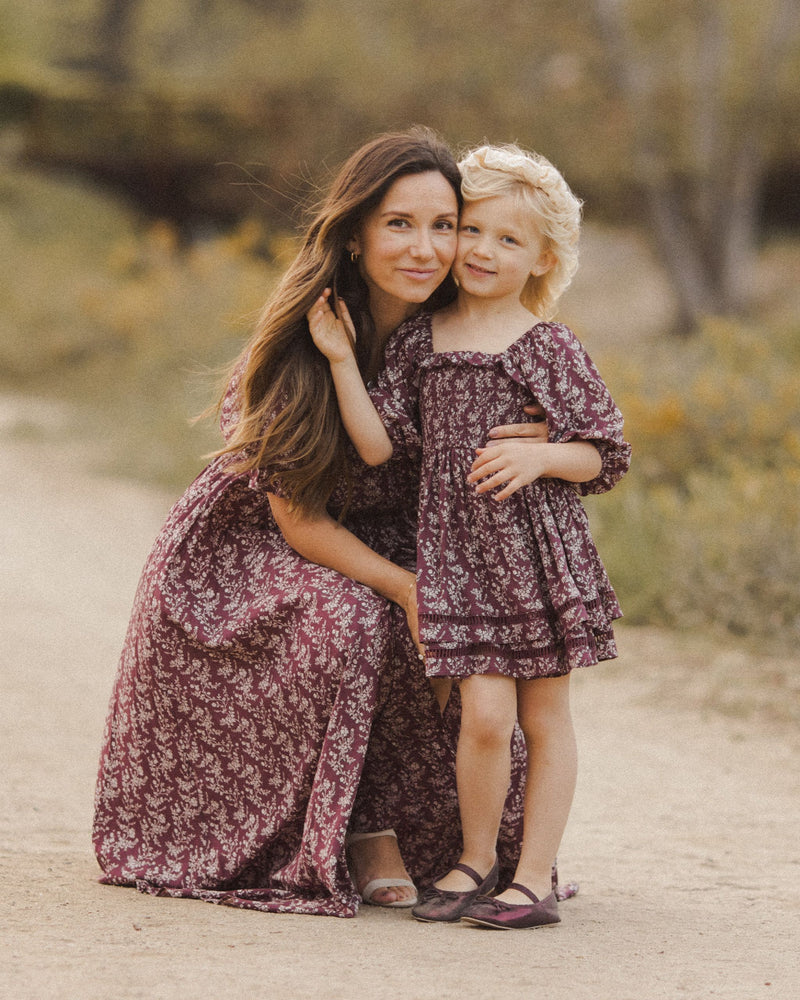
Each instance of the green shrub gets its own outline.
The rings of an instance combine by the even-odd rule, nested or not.
[[[95,445],[101,469],[179,489],[202,467],[204,454],[218,446],[220,437],[212,420],[193,425],[190,418],[208,407],[220,390],[220,371],[236,356],[274,279],[273,269],[251,252],[266,239],[256,223],[244,223],[234,232],[182,245],[175,230],[163,221],[147,225],[92,186],[19,173],[0,174],[0,251],[8,265],[0,275],[1,314],[0,365],[5,386],[18,391],[57,397],[74,404],[81,435]]]
[[[262,232],[253,224],[185,246],[166,223],[144,226],[132,214],[91,187],[17,173],[0,174],[0,250],[6,265],[0,275],[0,370],[7,388],[66,401],[79,418],[81,434],[105,471],[160,483],[178,492],[203,465],[203,455],[217,447],[220,439],[213,420],[191,426],[189,417],[206,408],[220,387],[216,372],[237,355],[280,265],[269,267],[251,251],[269,241],[277,258],[286,256],[287,238]],[[754,323],[713,320],[691,341],[663,338],[633,351],[629,344],[607,346],[599,365],[626,417],[626,432],[634,448],[632,471],[612,493],[587,501],[595,535],[630,623],[718,628],[765,643],[796,644],[800,636],[800,328],[782,320]]]
[[[677,626],[721,626],[731,633],[782,643],[800,640],[800,398],[800,329],[711,320],[693,342],[663,342],[633,362],[607,363],[603,367],[626,418],[626,433],[634,448],[631,473],[609,496],[590,502],[590,512],[600,548],[631,622]]]

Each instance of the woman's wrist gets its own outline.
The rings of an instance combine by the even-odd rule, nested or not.
[[[416,587],[416,576],[411,571],[401,570],[402,576],[398,575],[398,577],[384,593],[386,597],[395,603],[407,613],[410,605],[411,599]]]
[[[416,576],[407,587],[405,595],[405,599],[402,605],[404,611],[408,612],[412,595],[416,589]]]

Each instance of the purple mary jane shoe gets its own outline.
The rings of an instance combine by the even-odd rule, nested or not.
[[[479,926],[497,929],[516,929],[536,927],[560,922],[558,903],[555,892],[551,892],[545,899],[541,900],[530,890],[518,883],[512,883],[510,887],[531,898],[532,904],[511,904],[486,896],[478,896],[462,913],[462,920]]]
[[[453,868],[466,874],[475,881],[476,888],[470,891],[460,892],[439,889],[432,885],[422,893],[419,904],[412,909],[412,915],[417,919],[424,922],[456,922],[479,894],[491,892],[497,884],[499,876],[499,865],[496,860],[494,866],[486,877],[482,879],[478,873],[467,865],[458,862]]]

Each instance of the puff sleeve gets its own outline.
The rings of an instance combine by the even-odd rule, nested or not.
[[[421,450],[421,438],[419,408],[420,362],[425,352],[426,337],[424,323],[425,316],[413,318],[400,326],[390,338],[385,349],[385,366],[375,381],[368,386],[370,397],[383,421],[394,448],[405,452],[410,456],[416,456]]]
[[[588,482],[573,484],[580,495],[602,493],[611,489],[627,471],[630,465],[631,447],[623,438],[623,418],[593,362],[575,335],[565,325],[549,323],[535,328],[533,350],[520,348],[516,357],[517,378],[522,377],[546,412],[551,441],[589,440],[594,443],[601,455],[602,468],[598,476]]]

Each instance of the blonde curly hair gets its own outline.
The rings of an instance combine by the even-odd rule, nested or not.
[[[544,275],[530,275],[520,297],[522,304],[534,314],[544,319],[552,319],[558,300],[570,283],[577,269],[582,203],[572,192],[561,174],[548,160],[539,154],[527,151],[512,143],[495,146],[484,145],[470,151],[459,161],[464,201],[469,202],[509,194],[517,195],[521,205],[531,211],[536,225],[544,239],[544,249],[552,254],[554,264]]]

